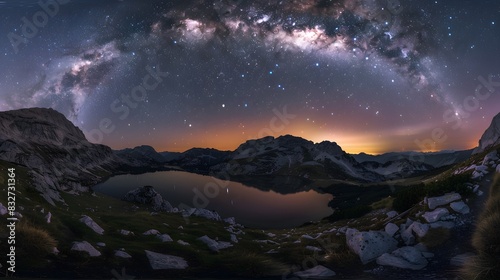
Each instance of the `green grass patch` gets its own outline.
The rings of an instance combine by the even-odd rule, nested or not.
[[[390,196],[387,197],[382,199],[371,204],[370,206],[373,210],[386,209],[392,209],[394,200],[394,197]]]

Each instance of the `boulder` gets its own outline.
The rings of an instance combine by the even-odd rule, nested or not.
[[[101,247],[106,247],[106,244],[102,242],[99,242],[95,244],[98,246]]]
[[[82,241],[84,242],[73,242],[73,246],[72,246],[71,250],[77,251],[81,251],[86,252],[92,257],[96,257],[101,255],[102,254],[89,243],[86,241]]]
[[[47,223],[51,223],[51,221],[52,215],[50,211],[49,211],[45,217]]]
[[[133,257],[129,254],[123,251],[119,250],[115,250],[115,255],[116,257],[125,258],[131,258]]]
[[[161,234],[157,235],[157,238],[161,240],[163,242],[171,242],[174,240],[167,234]]]
[[[316,279],[329,278],[335,276],[336,274],[335,272],[321,265],[319,265],[304,271],[295,272],[294,275],[302,279]]]
[[[80,222],[84,223],[86,225],[90,228],[95,232],[98,234],[102,235],[104,233],[104,229],[103,229],[88,216],[85,215],[84,214],[80,220]]]
[[[122,229],[118,232],[122,235],[126,235],[124,236],[133,235],[134,235],[133,232],[126,230]]]
[[[238,243],[238,240],[235,234],[231,234],[230,236],[231,242],[236,243]]]
[[[224,218],[224,222],[225,222],[231,225],[235,225],[236,223],[236,221],[234,217],[229,217],[225,219]]]
[[[140,187],[127,193],[123,198],[124,201],[133,202],[151,206],[154,211],[172,212],[173,208],[169,202],[163,199],[161,195],[157,192],[156,192],[152,186],[143,186],[145,187]]]
[[[453,266],[461,267],[462,266],[466,263],[470,262],[475,255],[476,254],[472,253],[468,252],[470,253],[466,253],[455,256],[450,260],[450,264]]]
[[[450,207],[456,212],[462,214],[466,214],[470,213],[470,209],[469,206],[462,201],[457,201],[459,202],[454,202],[450,204]]]
[[[460,200],[461,198],[460,194],[456,193],[449,193],[442,196],[428,198],[427,201],[429,208],[432,210],[440,206],[446,205],[454,201]]]
[[[410,227],[413,231],[418,237],[424,237],[427,233],[430,227],[428,224],[423,224],[419,222],[414,222]]]
[[[483,160],[482,165],[488,165],[490,163],[499,160],[497,151],[492,151],[485,156]]]
[[[387,212],[386,214],[389,219],[391,219],[398,215],[398,212],[394,211],[389,211],[391,212]]]
[[[406,246],[408,247],[402,247],[397,249],[390,254],[386,253],[377,258],[377,264],[381,265],[390,266],[406,269],[419,270],[427,266],[428,262],[427,260],[418,249],[412,247]]]
[[[189,243],[182,240],[178,240],[177,243],[184,246],[189,246],[190,244]]]
[[[413,231],[411,227],[407,227],[406,224],[402,224],[401,226],[400,224],[400,232],[401,238],[406,245],[412,245],[416,242],[414,234],[413,236]]]
[[[307,234],[305,234],[300,237],[303,239],[313,240],[316,239],[311,236]]]
[[[422,216],[427,222],[431,223],[439,221],[441,217],[445,216],[449,214],[449,211],[445,208],[438,208],[433,211],[424,213]]]
[[[162,254],[146,250],[145,251],[146,255],[149,261],[152,268],[152,269],[156,270],[163,269],[184,269],[188,267],[187,263],[183,258],[175,256]]]
[[[393,236],[394,236],[394,235],[399,229],[399,228],[396,224],[392,223],[388,223],[385,227],[385,231],[388,235]]]
[[[157,230],[155,229],[151,229],[143,233],[143,235],[158,235],[161,233]]]
[[[375,259],[385,253],[393,251],[397,246],[397,241],[385,232],[379,231],[360,232],[354,229],[348,229],[346,232],[346,239],[348,247],[355,253],[359,256],[362,263],[365,264]]]
[[[221,221],[222,220],[220,216],[217,212],[201,208],[193,208],[188,211],[187,216],[193,216],[202,217],[208,219],[217,221]]]
[[[209,249],[215,252],[219,252],[219,250],[234,246],[231,243],[227,242],[219,241],[221,242],[212,239],[206,235],[205,235],[197,239],[208,245]]]

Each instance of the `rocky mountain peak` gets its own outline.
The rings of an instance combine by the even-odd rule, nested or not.
[[[81,130],[66,119],[64,115],[52,109],[40,108],[31,108],[29,109],[24,109],[1,112],[0,117],[0,140],[13,140],[18,143],[21,142],[29,142],[41,144],[54,144],[61,145],[74,144],[80,142],[87,142],[86,138]]]
[[[493,118],[493,119],[490,125],[479,140],[479,145],[473,152],[473,154],[480,153],[487,149],[488,148],[500,144],[500,113]]]

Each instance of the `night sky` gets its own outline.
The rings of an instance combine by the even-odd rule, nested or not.
[[[473,148],[500,108],[500,1],[321,0],[259,1],[224,0],[220,1],[68,1],[41,0],[52,4],[44,9],[34,1],[0,1],[0,111],[29,107],[50,107],[60,111],[84,131],[89,139],[117,149],[145,144],[153,146],[159,151],[183,151],[193,147],[209,147],[231,150],[246,140],[269,135],[293,134],[316,142],[325,140],[336,141],[345,151],[376,153],[392,151],[457,149]],[[434,135],[443,140],[435,145],[417,146]]]

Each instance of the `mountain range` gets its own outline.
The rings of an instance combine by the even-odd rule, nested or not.
[[[472,154],[472,150],[462,151],[446,151],[435,153],[417,153],[422,161],[411,160],[411,152],[391,153],[375,156],[364,154],[350,155],[334,142],[325,141],[317,143],[298,137],[288,135],[249,140],[242,144],[235,151],[221,151],[214,149],[194,148],[182,153],[158,152],[153,148],[145,145],[129,149],[113,150],[106,146],[88,142],[80,129],[75,126],[60,113],[52,109],[32,108],[4,112],[0,112],[0,159],[29,167],[35,188],[52,205],[55,201],[64,202],[59,191],[75,193],[88,191],[91,187],[106,178],[117,174],[167,170],[171,166],[179,167],[187,171],[225,178],[272,176],[293,176],[303,179],[334,179],[361,182],[376,182],[413,176],[465,160]],[[492,123],[481,138],[476,153],[500,142],[500,114],[493,119]]]

